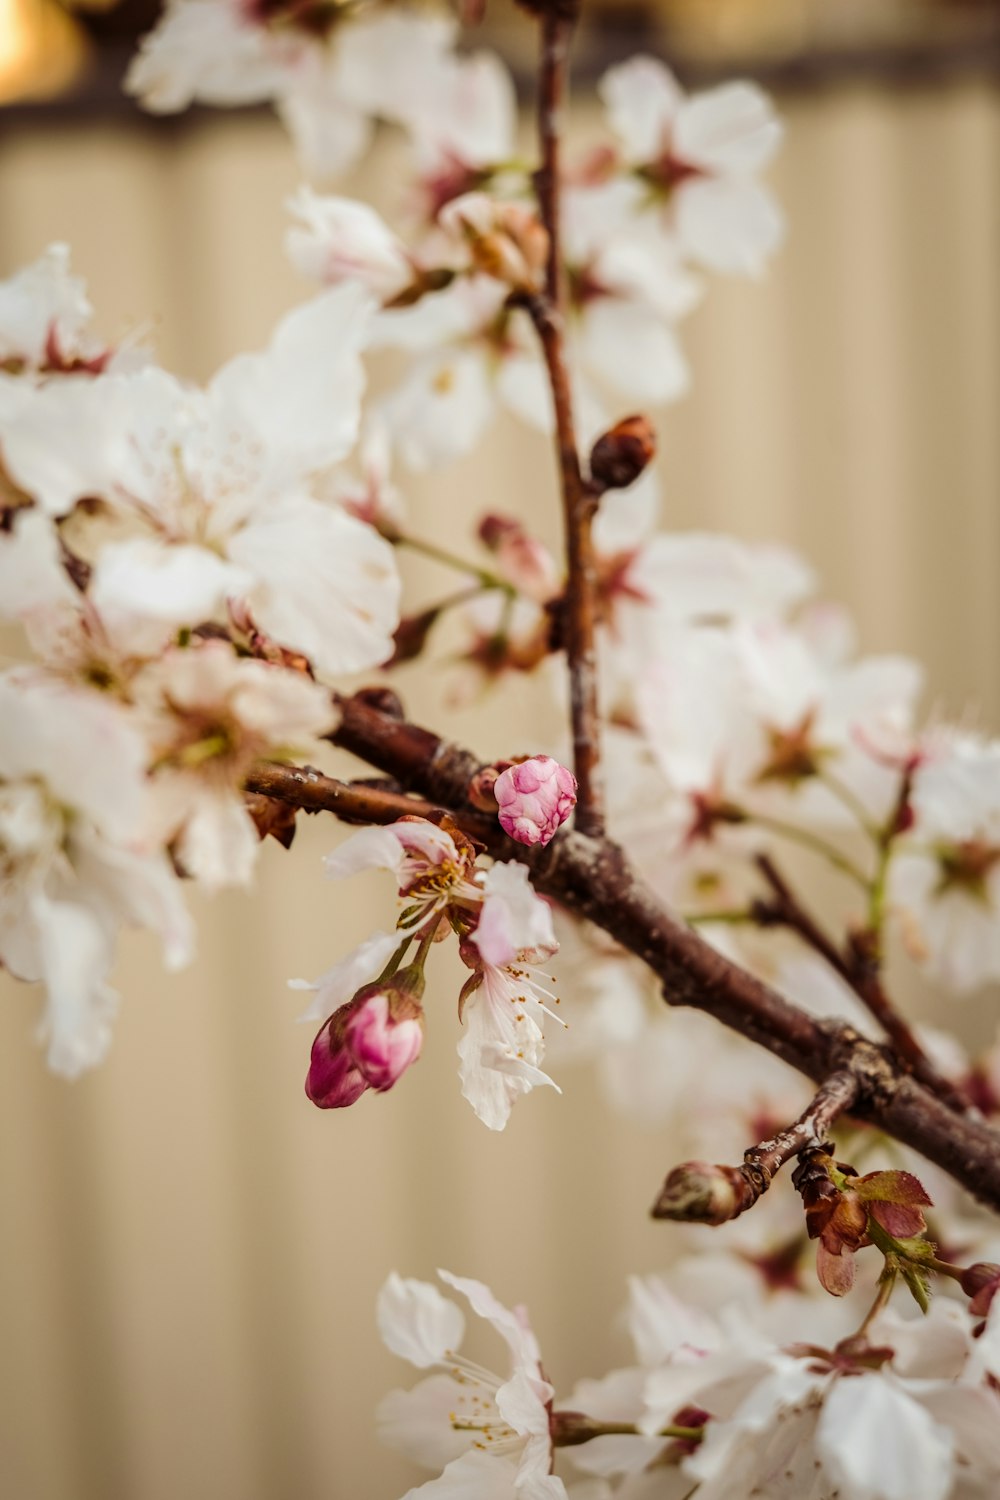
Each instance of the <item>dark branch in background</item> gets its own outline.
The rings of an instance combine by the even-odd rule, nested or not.
[[[768,854],[757,855],[756,864],[774,895],[771,901],[753,903],[753,917],[761,926],[782,925],[796,932],[814,951],[818,953],[857,995],[886,1032],[898,1057],[924,1085],[938,1095],[953,1109],[965,1112],[971,1103],[960,1088],[942,1075],[929,1058],[905,1018],[897,1012],[882,987],[877,960],[869,954],[863,935],[856,935],[848,944],[847,951],[843,953],[821,928],[795,895]]]
[[[651,1214],[657,1218],[718,1225],[735,1218],[752,1207],[767,1190],[775,1173],[789,1160],[805,1151],[822,1149],[833,1124],[853,1106],[860,1093],[887,1070],[884,1057],[873,1047],[867,1059],[859,1047],[850,1066],[829,1076],[799,1120],[773,1138],[747,1149],[740,1168],[688,1161],[670,1172]]]
[[[535,182],[540,214],[549,237],[545,295],[522,298],[537,331],[542,346],[553,402],[564,521],[567,579],[561,610],[561,637],[566,653],[570,684],[574,769],[578,784],[576,825],[582,833],[600,835],[604,825],[598,769],[600,752],[595,641],[595,577],[591,529],[595,505],[585,486],[576,443],[569,376],[564,346],[564,282],[561,251],[560,200],[560,117],[564,100],[573,18],[546,6],[540,15],[541,53],[538,99],[538,131],[541,159]]]
[[[520,861],[530,869],[536,890],[593,922],[650,967],[663,984],[665,1002],[697,1008],[770,1051],[822,1087],[843,1070],[859,1080],[857,1097],[850,1107],[853,1117],[867,1120],[935,1162],[981,1200],[1000,1211],[1000,1134],[980,1118],[959,1114],[917,1081],[890,1051],[875,1046],[843,1023],[817,1020],[715,950],[665,908],[632,869],[620,846],[565,829],[545,848],[529,849],[508,839],[497,824],[471,809],[466,801],[469,783],[481,768],[475,756],[420,727],[387,715],[355,697],[339,700],[343,721],[329,738],[454,818],[499,859]],[[271,766],[272,788],[285,777],[288,801],[295,802],[295,770]],[[338,789],[329,810],[337,812]],[[318,805],[314,787],[309,806]]]

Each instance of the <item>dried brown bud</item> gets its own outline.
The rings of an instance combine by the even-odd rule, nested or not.
[[[398,695],[389,687],[372,686],[360,689],[353,695],[355,700],[395,720],[402,722],[406,716],[404,707]]]
[[[603,490],[627,488],[638,479],[656,454],[656,436],[652,425],[644,415],[634,415],[621,420],[597,439],[590,453],[590,473],[595,486]]]
[[[507,763],[484,767],[470,781],[467,793],[468,801],[479,810],[495,815],[497,811],[497,803],[493,788],[497,779]]]
[[[738,1168],[690,1160],[671,1171],[652,1210],[652,1216],[684,1222],[697,1222],[718,1226],[735,1217],[743,1208],[747,1195],[747,1183]]]
[[[959,1282],[964,1293],[970,1297],[970,1312],[977,1317],[986,1317],[993,1299],[1000,1287],[1000,1265],[993,1263],[975,1263],[964,1271]]]
[[[245,792],[244,797],[245,806],[255,825],[259,836],[262,841],[271,836],[286,849],[290,848],[295,836],[297,809],[293,806],[262,794]]]
[[[385,665],[391,667],[415,659],[421,655],[426,645],[431,630],[439,618],[441,611],[439,607],[432,607],[419,613],[401,618],[394,634],[394,652]]]

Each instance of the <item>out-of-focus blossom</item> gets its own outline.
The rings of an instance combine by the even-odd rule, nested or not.
[[[912,825],[898,845],[890,870],[890,897],[914,956],[954,991],[965,992],[1000,974],[1000,743],[957,732],[938,732],[929,736],[913,774],[911,797]]]
[[[165,838],[175,840],[176,854],[184,870],[211,888],[249,881],[259,845],[256,828],[244,805],[241,785],[255,760],[317,750],[317,738],[330,730],[338,719],[327,691],[307,676],[269,663],[238,657],[227,642],[210,640],[184,649],[175,648],[145,670],[136,688],[152,750],[154,815]]]
[[[126,77],[126,88],[154,113],[172,113],[198,102],[226,106],[273,100],[290,131],[307,171],[323,178],[345,170],[368,146],[374,116],[396,119],[413,108],[412,95],[417,82],[439,66],[455,30],[448,18],[386,7],[361,8],[360,15],[349,7],[245,3],[241,0],[172,0],[156,28],[144,38]]]
[[[577,780],[568,769],[549,756],[538,756],[512,765],[499,776],[493,788],[499,810],[499,820],[506,833],[517,841],[530,846],[547,844],[571,814],[576,802]]]
[[[370,307],[359,287],[334,288],[282,320],[267,352],[232,359],[203,391],[188,389],[160,369],[93,382],[65,381],[40,389],[3,436],[5,467],[24,492],[51,515],[63,516],[81,500],[100,503],[101,517],[77,525],[79,545],[95,547],[88,595],[98,610],[184,628],[224,616],[229,598],[245,600],[265,633],[332,673],[361,670],[387,658],[397,617],[399,585],[392,548],[372,530],[339,508],[314,499],[311,484],[347,455],[358,434],[363,377],[359,356]]]
[[[781,139],[781,127],[765,94],[750,83],[730,83],[687,97],[669,70],[653,57],[638,56],[607,71],[598,87],[630,167],[661,208],[684,253],[716,272],[758,275],[781,242],[784,221],[771,196],[756,180],[756,174],[768,165]]]
[[[377,1416],[380,1440],[427,1468],[444,1470],[440,1477],[407,1494],[435,1497],[481,1496],[499,1500],[566,1500],[563,1482],[550,1473],[552,1449],[549,1427],[549,1404],[555,1392],[542,1373],[539,1348],[523,1308],[506,1309],[482,1283],[439,1271],[441,1280],[465,1297],[473,1311],[492,1326],[507,1346],[508,1374],[495,1374],[456,1352],[465,1327],[460,1310],[429,1285],[392,1275],[378,1296],[378,1328],[389,1349],[423,1369],[437,1371],[409,1391],[394,1391],[381,1402]]]
[[[287,204],[297,222],[286,233],[286,248],[293,265],[304,275],[324,285],[336,285],[345,281],[360,281],[380,300],[389,300],[413,279],[413,268],[403,244],[371,206],[357,200],[318,195],[305,185]]]
[[[17,978],[45,983],[46,1007],[40,1030],[52,1069],[71,1077],[103,1060],[118,999],[108,983],[117,937],[124,925],[150,927],[160,935],[169,968],[181,967],[191,955],[192,929],[176,877],[161,847],[149,837],[148,796],[145,778],[147,747],[133,717],[110,699],[21,668],[0,678],[0,960]]]

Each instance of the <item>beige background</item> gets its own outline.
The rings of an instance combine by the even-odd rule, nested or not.
[[[501,1296],[531,1304],[551,1375],[561,1387],[618,1355],[611,1324],[627,1271],[661,1266],[672,1234],[644,1218],[672,1144],[609,1118],[587,1070],[564,1073],[565,1097],[542,1091],[521,1104],[502,1138],[480,1128],[458,1093],[451,985],[440,984],[423,1062],[393,1094],[336,1115],[312,1110],[301,1092],[310,1034],[296,1025],[286,977],[317,974],[391,909],[391,895],[375,877],[344,890],[321,883],[318,859],[340,834],[314,820],[291,855],[268,848],[257,893],[205,902],[199,962],[168,982],[149,943],[127,944],[119,978],[125,1001],[110,1062],[73,1087],[48,1076],[30,1038],[38,997],[5,982],[0,1013],[0,1495],[11,1500],[394,1500],[415,1475],[374,1443],[371,1418],[378,1396],[410,1373],[374,1343],[374,1294],[390,1267],[425,1276],[438,1264],[489,1280]],[[685,328],[696,392],[661,422],[668,524],[715,527],[800,545],[822,569],[829,594],[855,608],[866,648],[914,651],[929,664],[929,703],[1000,725],[1000,281],[1000,98],[972,83],[907,94],[846,87],[786,103],[789,139],[773,178],[792,228],[766,285],[720,284]],[[305,293],[282,259],[280,202],[296,181],[287,143],[269,121],[218,118],[182,131],[76,126],[0,135],[0,271],[9,272],[55,238],[67,238],[109,334],[152,314],[163,362],[201,377],[233,352],[264,342],[276,317]],[[546,512],[555,537],[551,463],[543,445],[500,426],[476,461],[407,488],[412,513],[428,531],[452,539],[480,504]],[[453,732],[486,753],[530,749],[544,707],[528,692],[455,714]],[[406,686],[412,712],[432,714],[442,684],[423,669]],[[358,184],[391,198],[395,158],[383,148]],[[422,587],[441,581],[430,567],[414,577]]]

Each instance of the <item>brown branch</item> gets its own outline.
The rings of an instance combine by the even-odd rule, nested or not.
[[[794,931],[825,960],[853,991],[883,1028],[899,1058],[927,1088],[939,1095],[951,1108],[965,1112],[971,1103],[960,1088],[940,1073],[926,1053],[905,1018],[894,1008],[881,983],[878,962],[859,936],[851,939],[846,953],[841,951],[801,903],[768,854],[756,856],[756,864],[775,897],[771,902],[755,902],[752,908],[754,919],[762,925],[781,924]]]
[[[308,766],[299,767],[270,762],[257,762],[244,781],[245,790],[274,799],[309,812],[329,811],[345,822],[369,824],[389,824],[405,816],[415,816],[437,821],[450,814],[428,802],[401,793],[336,779]]]
[[[807,1109],[795,1123],[771,1139],[747,1149],[740,1168],[691,1161],[676,1167],[668,1176],[651,1214],[655,1218],[719,1225],[739,1216],[759,1200],[782,1165],[802,1152],[821,1149],[834,1122],[851,1108],[867,1082],[862,1052],[858,1051],[850,1066],[832,1074],[817,1092]],[[883,1065],[878,1053],[867,1064],[878,1069]]]
[[[560,215],[560,124],[573,22],[571,15],[546,8],[541,15],[541,55],[538,97],[538,130],[541,158],[536,184],[540,214],[549,237],[545,296],[522,297],[540,339],[552,394],[562,497],[567,565],[567,584],[562,604],[562,637],[569,669],[574,765],[578,786],[576,825],[581,832],[597,836],[603,831],[603,807],[598,771],[600,751],[595,642],[595,575],[592,535],[595,502],[584,483],[576,441],[564,339],[564,296]]]
[[[678,918],[670,914],[630,866],[622,850],[612,842],[563,829],[546,848],[529,849],[508,839],[495,821],[483,817],[476,834],[494,857],[526,863],[537,890],[601,927],[625,949],[644,961],[662,982],[665,1002],[700,1009],[740,1034],[761,1045],[820,1085],[844,1068],[864,1079],[851,1112],[918,1150],[984,1202],[1000,1211],[1000,1134],[979,1117],[959,1115],[907,1073],[892,1056],[838,1021],[818,1021],[715,950]],[[469,783],[481,767],[475,756],[424,729],[385,714],[356,698],[339,699],[343,720],[329,738],[437,806],[447,809],[465,827],[473,815],[465,801]]]

